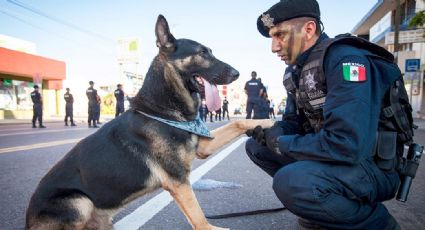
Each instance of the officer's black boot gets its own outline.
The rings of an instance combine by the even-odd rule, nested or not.
[[[46,126],[45,126],[41,124],[40,123],[39,128],[46,128]]]
[[[65,126],[68,126],[68,122],[66,120],[65,122]]]
[[[34,122],[32,124],[32,128],[37,128]]]
[[[91,128],[92,126],[91,125],[91,121],[88,121],[88,127]]]
[[[401,228],[397,221],[396,221],[392,215],[391,214],[386,227],[385,230],[401,230]]]
[[[100,127],[96,125],[96,121],[93,121],[93,126],[91,127],[95,128],[99,128]]]
[[[71,122],[71,126],[78,126],[73,122]]]

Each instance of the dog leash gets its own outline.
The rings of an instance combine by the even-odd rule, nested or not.
[[[206,216],[206,218],[211,219],[221,219],[237,217],[253,215],[269,213],[277,212],[281,211],[286,210],[286,207],[282,207],[280,208],[270,209],[266,209],[250,211],[243,212],[229,213],[225,214],[217,215]]]

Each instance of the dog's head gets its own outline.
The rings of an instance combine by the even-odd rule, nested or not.
[[[159,54],[161,58],[165,58],[178,72],[189,91],[195,91],[199,92],[203,86],[200,82],[204,80],[208,81],[212,85],[222,85],[231,83],[239,77],[239,72],[229,65],[215,58],[212,53],[211,49],[195,41],[187,39],[175,39],[173,35],[170,32],[168,24],[165,18],[159,14],[155,29],[157,41],[156,43],[159,49]]]

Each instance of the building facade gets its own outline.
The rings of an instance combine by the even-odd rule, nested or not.
[[[40,56],[35,54],[35,46],[31,43],[5,36],[0,36],[0,119],[28,119],[32,117],[32,103],[30,94],[33,90],[34,83],[38,85],[43,98],[43,114],[48,115],[46,116],[59,114],[59,105],[62,98],[60,91],[62,88],[62,81],[66,79],[66,66],[64,62]]]
[[[425,47],[424,28],[410,28],[408,25],[410,21],[417,12],[425,9],[425,3],[421,0],[400,0],[400,20],[396,20],[396,13],[397,5],[395,0],[379,0],[372,8],[360,21],[353,29],[351,33],[375,43],[385,48],[394,54],[397,58],[397,63],[404,77],[406,87],[413,109],[413,113],[414,117],[425,117],[425,106],[424,91],[425,87],[424,83],[425,71]],[[394,53],[394,35],[395,27],[397,21],[399,21],[399,48],[397,53]],[[417,67],[412,69],[409,64],[406,67],[406,63],[412,63],[412,59],[416,61]]]

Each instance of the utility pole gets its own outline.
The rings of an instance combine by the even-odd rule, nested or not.
[[[399,48],[399,33],[401,21],[400,18],[401,9],[400,4],[400,0],[396,0],[395,20],[394,22],[395,26],[394,31],[394,54],[395,58],[394,60],[395,64],[398,64]]]

